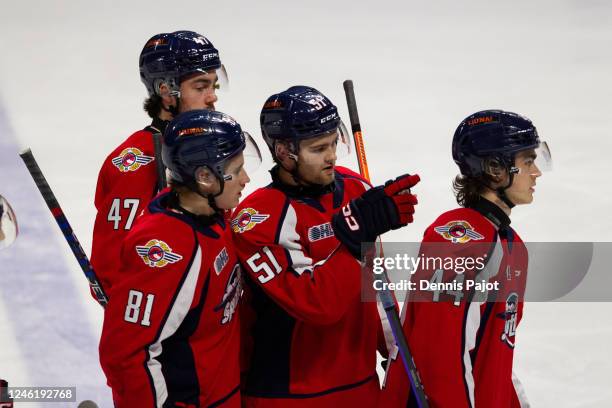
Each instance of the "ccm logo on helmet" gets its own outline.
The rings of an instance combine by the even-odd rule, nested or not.
[[[360,229],[359,225],[356,220],[352,215],[352,212],[349,205],[347,205],[342,208],[342,212],[343,214],[347,224],[352,231],[356,231]]]
[[[205,61],[212,59],[218,58],[218,53],[208,53],[210,54],[205,54],[202,56],[202,60]]]
[[[338,117],[337,111],[325,117],[320,120],[320,123],[323,124],[328,121],[334,119]]]

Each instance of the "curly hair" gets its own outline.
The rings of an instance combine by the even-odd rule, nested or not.
[[[487,188],[484,181],[470,176],[461,175],[457,175],[453,181],[452,186],[458,204],[463,207],[471,207],[479,200],[481,195]]]
[[[155,94],[146,99],[143,104],[143,108],[150,118],[154,119],[158,117],[162,110],[163,105],[162,104],[162,100],[160,96]]]

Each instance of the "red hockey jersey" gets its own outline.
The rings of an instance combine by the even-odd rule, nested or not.
[[[327,191],[313,194],[299,188],[292,188],[281,183],[272,170],[273,183],[250,194],[233,213],[232,227],[238,255],[245,271],[249,307],[244,307],[243,348],[246,352],[247,370],[243,385],[244,403],[250,407],[302,407],[373,406],[378,399],[379,387],[376,371],[376,353],[379,339],[384,346],[377,303],[360,301],[361,265],[335,237],[330,223],[332,215],[350,200],[362,194],[369,186],[360,176],[345,168],[337,168],[335,184]]]
[[[514,230],[509,226],[510,220],[501,209],[483,198],[475,208],[460,208],[442,214],[425,232],[419,255],[426,266],[418,269],[411,279],[416,285],[404,306],[404,331],[431,407],[473,408],[504,407],[520,407],[523,392],[512,373],[515,332],[522,316],[528,261],[526,247]],[[413,396],[409,396],[409,385],[401,359],[397,358],[390,365],[380,407],[396,407],[416,406]],[[449,269],[434,262],[439,258],[443,259]],[[446,283],[450,286],[431,286],[426,283]],[[483,283],[489,283],[488,289]]]
[[[165,193],[151,202],[147,211],[127,236],[122,249],[120,279],[109,291],[110,300],[105,311],[103,331],[100,343],[100,360],[114,395],[116,407],[204,407],[222,405],[232,407],[240,407],[239,383],[240,379],[239,356],[240,344],[239,316],[235,312],[242,290],[240,269],[231,240],[231,232],[221,216],[212,225],[173,210],[174,193]]]
[[[153,132],[165,128],[165,122],[156,119],[152,125],[143,130],[134,133],[109,154],[105,160],[99,173],[95,197],[95,204],[97,211],[93,232],[91,263],[98,279],[104,289],[108,292],[120,268],[119,258],[122,242],[137,218],[157,192],[157,176],[153,138]]]

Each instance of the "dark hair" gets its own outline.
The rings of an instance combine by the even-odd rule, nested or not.
[[[487,188],[482,180],[469,176],[461,175],[457,175],[452,184],[453,190],[458,204],[463,207],[472,207],[480,198],[481,193]]]
[[[162,110],[162,100],[160,96],[155,94],[144,100],[143,107],[148,116],[154,119],[158,118]]]

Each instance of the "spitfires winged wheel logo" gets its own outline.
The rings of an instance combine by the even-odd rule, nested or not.
[[[155,239],[151,239],[143,246],[136,246],[136,251],[143,261],[146,264],[151,267],[165,267],[167,264],[179,262],[183,257],[178,254],[173,252],[169,245],[163,241]]]
[[[231,225],[234,232],[238,233],[242,233],[249,230],[253,228],[258,224],[263,222],[271,216],[268,214],[259,214],[258,211],[252,208],[245,208],[239,212],[235,218],[231,221]]]
[[[485,237],[474,230],[474,228],[466,221],[451,221],[443,226],[434,227],[434,230],[444,238],[454,243],[465,243],[471,240],[481,240]]]
[[[122,172],[136,171],[142,166],[144,166],[150,163],[154,160],[154,157],[144,155],[140,149],[133,147],[128,147],[121,152],[118,156],[112,159],[112,163]]]

